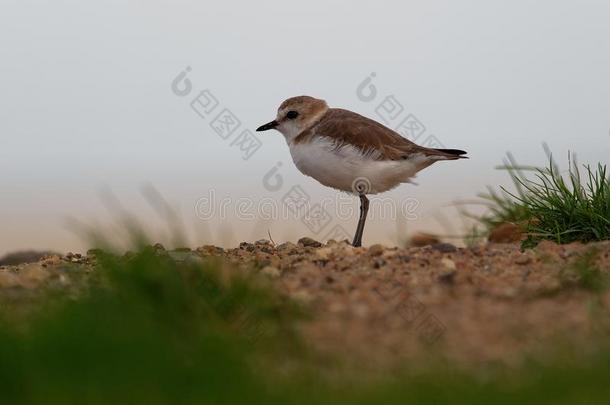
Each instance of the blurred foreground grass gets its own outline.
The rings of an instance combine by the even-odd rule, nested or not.
[[[587,362],[557,361],[553,367],[532,364],[525,369],[498,372],[485,376],[478,372],[455,371],[450,365],[404,365],[412,370],[372,376],[365,370],[341,370],[340,359],[320,359],[299,340],[297,323],[307,321],[303,311],[258,280],[221,264],[195,261],[177,262],[147,247],[125,259],[100,253],[97,266],[77,293],[67,295],[51,291],[30,303],[32,310],[13,313],[10,294],[2,293],[0,304],[0,403],[6,404],[209,403],[326,404],[481,403],[606,403],[610,397],[610,356],[600,356]]]

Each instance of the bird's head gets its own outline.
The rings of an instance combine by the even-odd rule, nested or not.
[[[318,99],[308,96],[299,96],[285,100],[278,109],[276,119],[258,128],[257,131],[264,131],[272,129],[276,129],[282,133],[286,138],[289,141],[314,124],[328,111],[328,105],[324,100]]]

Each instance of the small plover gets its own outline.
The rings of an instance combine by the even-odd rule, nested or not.
[[[257,131],[275,129],[283,134],[288,144],[293,161],[298,169],[304,174],[312,177],[323,185],[359,196],[361,204],[358,225],[352,244],[356,247],[361,246],[364,227],[369,206],[368,194],[375,194],[387,191],[402,183],[407,183],[421,170],[440,160],[454,160],[467,157],[465,151],[454,149],[436,149],[419,146],[378,122],[344,109],[330,108],[324,100],[306,96],[299,96],[288,99],[281,104],[274,120],[259,127]]]

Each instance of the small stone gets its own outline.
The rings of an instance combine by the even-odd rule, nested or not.
[[[512,243],[519,242],[522,238],[523,234],[523,230],[517,224],[505,222],[499,225],[492,229],[488,237],[488,241],[492,243]]]
[[[354,256],[356,253],[357,249],[361,249],[359,248],[355,248],[349,244],[347,244],[343,246],[340,251],[342,256]]]
[[[409,241],[409,245],[415,247],[422,247],[437,244],[441,242],[438,237],[432,234],[420,232],[412,236]]]
[[[368,253],[372,256],[378,256],[382,255],[384,251],[384,247],[380,244],[375,244],[370,247]]]
[[[298,245],[305,247],[312,247],[317,248],[322,246],[323,245],[319,242],[311,238],[308,237],[304,237],[300,239],[299,238]]]
[[[442,253],[453,253],[457,251],[457,248],[453,245],[449,243],[438,243],[431,245],[431,249],[438,251]]]
[[[275,267],[271,266],[266,266],[261,270],[261,274],[263,274],[273,279],[279,278],[281,275],[281,271]]]
[[[245,250],[249,252],[253,252],[255,249],[255,245],[252,244],[247,242],[241,242],[239,246],[240,249]]]
[[[297,248],[297,246],[291,242],[286,242],[277,246],[277,250],[282,251],[293,250]]]
[[[262,239],[255,242],[255,244],[256,248],[261,251],[267,253],[273,253],[274,249],[274,245],[271,241],[264,239]]]
[[[456,265],[454,261],[450,259],[446,258],[442,258],[441,262],[445,268],[452,270],[454,270],[456,269]]]
[[[53,256],[48,256],[43,259],[42,264],[44,266],[52,266],[61,264],[62,261],[60,256],[56,255],[51,255]]]

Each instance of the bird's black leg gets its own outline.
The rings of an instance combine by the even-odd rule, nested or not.
[[[365,194],[359,194],[361,203],[360,208],[360,215],[355,236],[352,245],[355,247],[360,247],[362,243],[362,236],[367,215],[369,207],[369,201]]]

